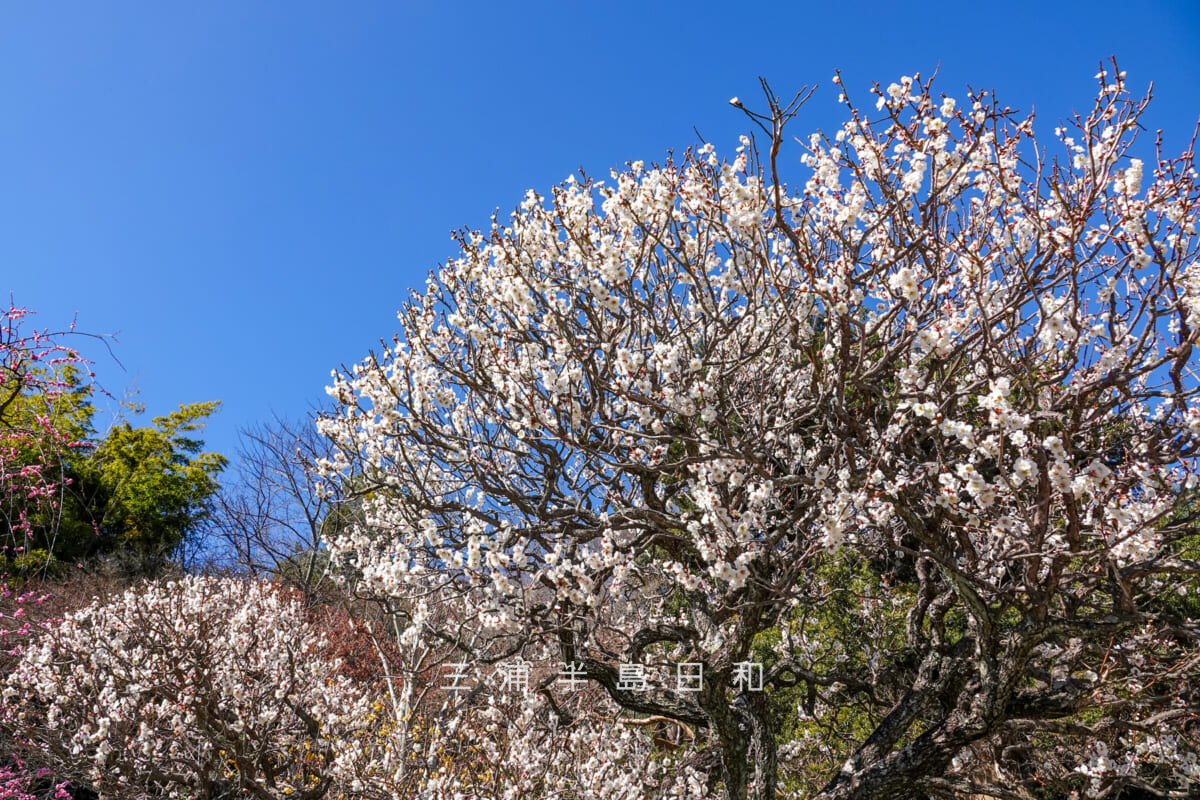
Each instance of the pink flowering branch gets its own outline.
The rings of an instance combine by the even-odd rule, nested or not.
[[[32,537],[35,516],[48,516],[52,523],[60,506],[62,492],[70,480],[63,473],[64,454],[87,443],[76,441],[56,416],[56,402],[74,388],[70,375],[82,374],[89,381],[94,379],[91,362],[64,342],[70,336],[91,336],[105,341],[109,338],[76,332],[74,321],[66,330],[27,328],[32,311],[11,303],[0,312],[0,511],[4,516],[4,540],[0,552],[11,558],[24,553],[27,539]]]

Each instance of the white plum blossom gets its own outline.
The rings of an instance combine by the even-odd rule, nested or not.
[[[174,798],[192,797],[226,786],[264,798],[320,796],[334,784],[345,745],[365,726],[371,708],[367,693],[336,672],[337,663],[325,655],[325,639],[305,617],[304,604],[270,583],[188,576],[130,589],[120,596],[72,612],[29,647],[3,683],[3,719],[40,738],[60,772],[88,781],[105,798],[142,798],[151,786]]]
[[[582,680],[619,710],[673,720],[706,737],[706,747],[681,746],[681,764],[704,764],[727,798],[774,798],[782,768],[768,707],[728,687],[736,664],[768,637],[766,683],[774,693],[803,686],[805,717],[836,727],[839,707],[863,708],[862,726],[828,748],[829,774],[809,788],[822,800],[880,797],[863,787],[917,786],[923,794],[971,793],[975,745],[1007,736],[1056,737],[1091,748],[1099,733],[1053,722],[1089,708],[1115,726],[1136,726],[1137,701],[1099,701],[1129,687],[1129,652],[1149,648],[1164,688],[1200,678],[1196,622],[1164,611],[1158,581],[1191,580],[1184,542],[1197,534],[1190,511],[1199,451],[1200,244],[1194,230],[1200,199],[1191,153],[1152,168],[1128,156],[1143,107],[1107,78],[1091,112],[1057,134],[1058,165],[1045,167],[1032,124],[980,92],[956,104],[913,75],[876,91],[875,112],[858,108],[837,132],[804,137],[797,179],[762,172],[748,137],[725,162],[709,144],[655,167],[635,161],[606,181],[566,181],[545,198],[532,192],[507,221],[457,235],[460,249],[403,308],[395,346],[333,376],[334,410],[319,425],[345,454],[340,466],[364,516],[332,541],[330,554],[361,591],[416,603],[400,636],[405,646],[445,647],[487,664],[513,657],[581,665]],[[616,719],[572,705],[550,680],[539,702],[521,707],[513,743],[538,741],[562,758],[538,757],[539,771],[558,776],[621,728]],[[681,694],[666,681],[640,697],[617,686],[622,663],[665,669],[667,656],[701,664],[717,689]],[[688,796],[682,783],[653,782],[613,754],[611,767],[588,761],[607,797]],[[749,117],[771,137],[773,160],[796,108],[770,95],[768,113]],[[1010,763],[988,792],[1001,796],[1028,777]],[[817,636],[815,621],[854,627],[855,636]],[[435,796],[466,792],[461,777],[442,775]],[[826,583],[834,575],[855,575],[861,590]],[[782,752],[819,750],[799,739]],[[482,706],[447,709],[465,720]]]

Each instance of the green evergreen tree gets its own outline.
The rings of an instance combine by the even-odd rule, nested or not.
[[[41,456],[63,477],[55,506],[30,509],[31,528],[23,538],[22,550],[9,553],[10,569],[23,573],[54,570],[57,565],[78,563],[104,555],[117,556],[137,570],[152,570],[176,552],[186,536],[196,531],[210,513],[210,502],[219,487],[217,478],[228,462],[222,455],[203,451],[203,440],[197,435],[220,404],[216,401],[186,404],[170,414],[152,419],[152,425],[135,427],[128,419],[120,419],[102,438],[95,433],[91,386],[67,376],[71,389],[49,397],[29,392],[10,407],[8,417],[52,415],[59,430],[70,429],[72,445]],[[12,510],[20,505],[21,497],[8,497],[4,505]],[[11,521],[2,532],[13,538]],[[132,406],[133,414],[141,413],[140,407]]]

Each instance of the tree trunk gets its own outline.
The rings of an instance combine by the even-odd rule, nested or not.
[[[778,773],[776,731],[769,703],[769,697],[765,693],[757,692],[749,695],[752,730],[752,740],[751,744],[754,754],[755,774],[752,800],[775,800]]]

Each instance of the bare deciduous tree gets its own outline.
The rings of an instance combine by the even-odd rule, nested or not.
[[[219,546],[237,566],[256,574],[275,574],[311,596],[327,581],[328,560],[324,549],[330,528],[342,524],[338,515],[348,513],[336,486],[322,482],[316,471],[317,463],[334,455],[331,443],[317,432],[311,420],[291,421],[276,417],[270,422],[241,431],[236,481],[220,495],[212,529]]]

